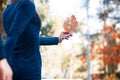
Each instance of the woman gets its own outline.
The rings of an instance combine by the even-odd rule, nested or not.
[[[37,15],[36,13],[34,3],[29,0],[21,0],[15,1],[17,0],[12,0],[12,3],[8,5],[7,6],[3,13],[3,25],[5,29],[7,36],[5,44],[6,54],[7,52],[7,57],[9,64],[10,64],[13,71],[13,80],[40,80],[41,78],[41,64],[42,66],[41,60],[41,56],[39,50],[39,45],[55,45],[62,41],[62,40],[66,38],[67,40],[67,38],[72,35],[69,33],[61,33],[60,37],[39,37],[39,33],[41,24],[40,20]]]
[[[3,48],[3,42],[2,44],[1,33],[0,36],[0,80],[12,80],[12,71],[10,67],[9,66],[8,61],[7,63],[5,52]]]

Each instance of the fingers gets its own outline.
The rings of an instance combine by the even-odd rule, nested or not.
[[[69,34],[67,35],[71,37],[72,35],[73,34]]]
[[[13,75],[9,74],[5,76],[4,76],[3,80],[12,80],[12,76]]]
[[[62,35],[71,36],[73,35],[69,32],[61,32],[64,34]]]
[[[5,77],[8,79],[5,80],[12,80],[12,75],[10,73],[9,76]]]
[[[5,75],[2,75],[0,80],[7,80]]]
[[[12,75],[7,74],[9,75],[5,74],[7,75],[2,75],[0,79],[1,80],[12,80]]]
[[[7,80],[12,80],[12,76],[13,74],[11,70],[10,70],[7,77]]]
[[[61,32],[64,34],[72,34],[69,32]]]
[[[7,76],[6,80],[12,80],[12,76]]]
[[[0,80],[6,80],[5,76],[6,77],[6,75],[4,75],[4,73],[2,69],[0,69]]]
[[[65,37],[66,40],[70,39],[69,38],[69,36]]]
[[[69,32],[62,32],[59,37],[59,42],[61,42],[65,39],[68,40],[70,36],[71,38],[72,34]]]
[[[70,34],[66,35],[65,35],[63,39],[69,40],[68,39],[73,35]]]

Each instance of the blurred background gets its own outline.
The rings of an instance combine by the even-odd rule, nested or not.
[[[59,36],[59,34],[63,31],[65,31],[63,27],[64,21],[65,23],[66,18],[71,17],[71,15],[75,15],[76,19],[78,22],[78,26],[71,32],[73,35],[69,40],[65,40],[61,43],[57,45],[51,46],[41,46],[40,49],[42,57],[42,79],[47,79],[45,80],[54,79],[64,79],[85,80],[119,80],[120,78],[120,0],[31,0],[35,2],[36,10],[41,19],[42,23],[42,25],[40,35],[43,36]],[[1,15],[3,10],[6,6],[6,0],[0,0],[0,13]],[[3,28],[1,23],[0,22],[0,26],[3,37],[3,40],[5,40],[6,35]]]

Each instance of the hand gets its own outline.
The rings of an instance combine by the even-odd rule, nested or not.
[[[0,59],[0,80],[12,80],[12,74],[13,74],[11,69],[6,59],[2,59],[1,61]]]
[[[69,32],[62,32],[59,37],[59,42],[61,42],[65,39],[69,40],[67,39],[73,35]]]

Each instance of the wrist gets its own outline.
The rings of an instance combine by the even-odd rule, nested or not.
[[[6,60],[8,59],[4,58],[0,60],[0,65],[2,63],[6,63],[8,61]]]
[[[62,42],[62,38],[60,36],[58,39],[59,44],[60,43]]]
[[[0,60],[1,60],[7,57],[6,56],[6,55],[4,47],[0,47]]]

